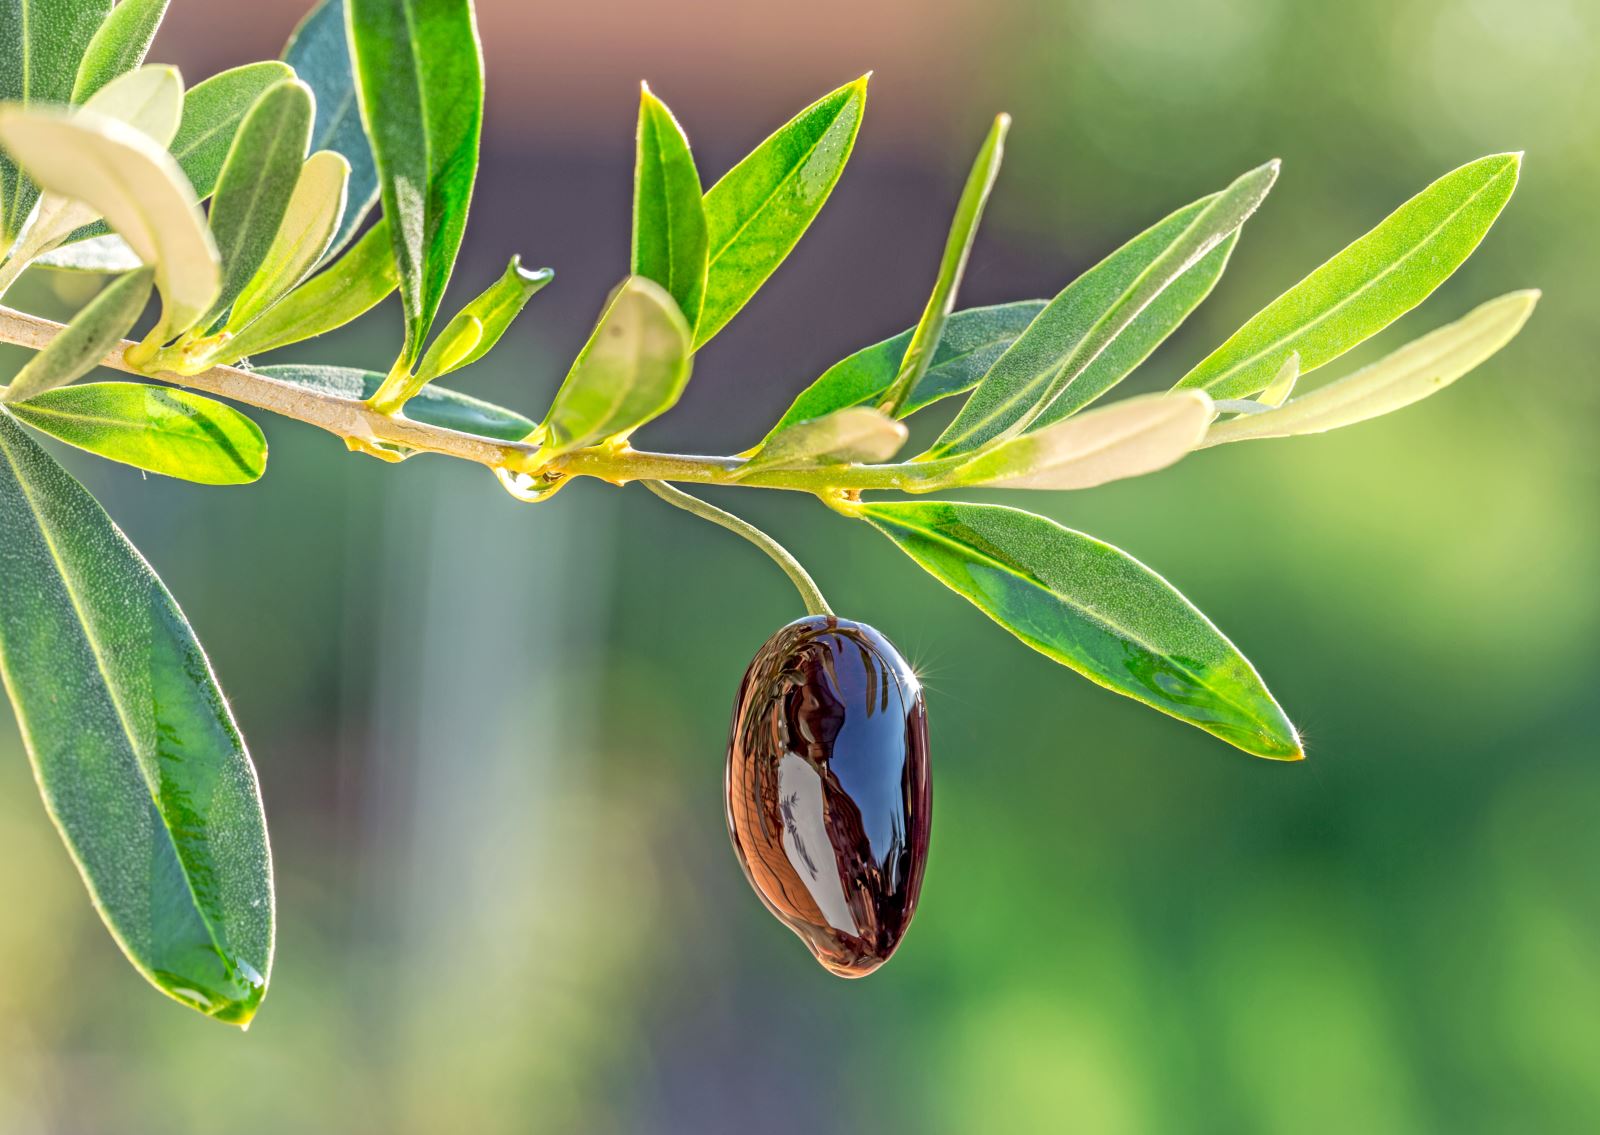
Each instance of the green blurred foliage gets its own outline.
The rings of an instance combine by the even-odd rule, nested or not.
[[[936,825],[923,909],[901,955],[865,983],[828,978],[759,906],[727,852],[719,794],[726,716],[741,668],[774,626],[799,612],[789,585],[749,548],[638,493],[579,484],[538,508],[513,504],[481,471],[425,459],[395,468],[350,458],[310,430],[272,421],[269,476],[249,494],[167,483],[69,457],[180,596],[234,698],[263,777],[279,872],[281,938],[272,994],[245,1038],[173,1009],[124,972],[37,803],[13,732],[0,742],[0,1131],[588,1131],[1580,1132],[1600,1129],[1600,772],[1592,732],[1600,627],[1592,192],[1600,171],[1600,10],[1579,1],[1014,0],[963,76],[959,139],[1003,108],[1018,120],[970,278],[969,303],[1021,297],[994,263],[1058,284],[1154,218],[1268,156],[1285,158],[1283,182],[1247,230],[1220,289],[1137,381],[1151,389],[1175,378],[1238,323],[1433,177],[1482,153],[1527,148],[1525,179],[1503,220],[1459,276],[1375,345],[1376,353],[1514,287],[1542,286],[1546,299],[1518,342],[1438,400],[1333,436],[1225,447],[1141,481],[1024,503],[1120,545],[1163,572],[1234,637],[1306,732],[1311,759],[1297,767],[1254,761],[1052,666],[907,565],[880,537],[784,494],[718,496],[787,538],[840,610],[890,634],[926,676],[934,734]],[[585,330],[535,320],[462,388],[537,412]],[[322,363],[368,363],[399,322],[386,307],[377,330],[297,352]],[[921,189],[953,204],[968,148],[955,144]],[[873,183],[871,116],[835,207]],[[848,256],[826,216],[797,259]],[[622,136],[606,152],[624,209],[631,148]],[[931,266],[943,223],[901,237]],[[663,443],[717,432],[691,421],[663,427]],[[780,410],[810,373],[763,394]],[[581,223],[625,227],[622,210]],[[484,246],[482,277],[507,249]]]

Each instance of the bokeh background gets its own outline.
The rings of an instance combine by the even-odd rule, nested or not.
[[[965,305],[1047,295],[1153,219],[1275,154],[1286,168],[1217,292],[1132,383],[1167,384],[1250,314],[1434,177],[1485,152],[1527,149],[1524,181],[1503,219],[1460,274],[1353,363],[1515,287],[1542,286],[1545,300],[1521,338],[1483,369],[1428,404],[1338,435],[1226,447],[1139,482],[1021,502],[1115,542],[1160,569],[1240,643],[1308,734],[1311,759],[1294,767],[1255,761],[1053,666],[922,575],[877,536],[796,497],[741,492],[730,499],[801,553],[840,612],[871,621],[900,643],[927,677],[935,749],[935,836],[920,919],[894,963],[864,983],[829,978],[758,905],[729,853],[719,801],[728,705],[750,654],[799,607],[785,580],[743,543],[634,491],[580,483],[543,506],[518,505],[481,470],[434,458],[387,468],[304,426],[272,420],[270,474],[254,489],[206,490],[67,455],[176,592],[208,647],[252,742],[275,842],[280,930],[274,989],[245,1036],[173,1006],[136,979],[100,926],[38,801],[13,725],[0,723],[0,1133],[354,1132],[1584,1132],[1600,1130],[1600,770],[1594,728],[1600,654],[1594,187],[1600,180],[1600,9],[1585,0],[939,0],[540,4],[479,0],[490,84],[484,163],[457,294],[478,290],[513,251],[559,272],[493,357],[459,378],[462,388],[540,413],[627,257],[635,83],[646,77],[686,123],[708,181],[806,101],[870,67],[877,70],[855,159],[814,230],[753,305],[702,357],[682,407],[642,435],[655,447],[727,452],[751,443],[803,385],[841,355],[911,324],[921,307],[968,160],[996,109],[1016,116],[1007,163],[962,294]],[[202,75],[277,52],[301,12],[297,0],[176,0],[152,57]],[[388,308],[296,357],[383,367],[399,332]],[[16,294],[44,311],[78,284],[38,276]]]

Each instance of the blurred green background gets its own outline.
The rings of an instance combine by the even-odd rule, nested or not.
[[[864,983],[832,979],[759,907],[729,853],[719,801],[727,709],[755,647],[800,609],[785,580],[747,546],[644,495],[584,482],[542,506],[516,505],[483,471],[435,458],[382,467],[306,427],[270,419],[270,474],[250,491],[197,488],[67,456],[181,598],[231,694],[260,771],[275,845],[280,929],[273,991],[245,1036],[174,1006],[137,980],[102,929],[39,803],[12,724],[0,724],[0,1132],[1364,1132],[1600,1131],[1600,774],[1593,725],[1600,652],[1594,187],[1600,180],[1600,9],[1585,0],[1004,0],[792,5],[595,3],[558,8],[485,0],[490,99],[484,164],[459,289],[470,295],[516,250],[559,276],[463,388],[539,413],[627,257],[635,81],[646,77],[685,121],[708,179],[814,95],[877,67],[858,153],[823,218],[750,310],[704,354],[684,405],[642,436],[651,446],[726,453],[753,442],[799,388],[840,355],[910,324],[920,309],[967,162],[994,110],[1018,120],[962,303],[1045,296],[1154,219],[1273,155],[1286,167],[1217,292],[1134,381],[1167,384],[1255,310],[1437,175],[1486,152],[1527,149],[1523,185],[1481,250],[1447,286],[1352,363],[1514,288],[1541,286],[1546,298],[1522,337],[1486,367],[1427,405],[1337,435],[1227,447],[1140,481],[1019,502],[1116,543],[1162,571],[1243,647],[1307,734],[1311,760],[1292,767],[1251,760],[1050,664],[922,575],[875,534],[777,493],[719,496],[774,530],[811,565],[837,609],[883,628],[925,673],[933,727],[937,821],[921,915],[896,961]],[[203,73],[277,52],[299,4],[177,0],[152,57]],[[299,357],[383,367],[399,331],[388,309]],[[16,297],[47,311],[72,284],[36,277]]]

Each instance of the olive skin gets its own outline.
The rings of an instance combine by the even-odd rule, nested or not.
[[[810,616],[782,627],[762,646],[743,677],[734,708],[725,780],[727,818],[734,849],[748,880],[774,915],[798,935],[825,968],[841,977],[863,977],[883,964],[898,947],[915,912],[927,858],[931,809],[925,702],[919,681],[894,646],[871,626],[829,616]]]

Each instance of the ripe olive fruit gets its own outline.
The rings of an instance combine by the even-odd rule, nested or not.
[[[925,704],[920,682],[894,646],[872,626],[833,617],[809,616],[781,628],[760,649],[744,675],[734,709],[725,780],[727,818],[735,852],[748,879],[769,909],[802,939],[823,967],[842,977],[861,977],[881,966],[900,944],[915,911],[927,857],[931,807]]]

